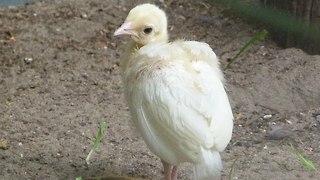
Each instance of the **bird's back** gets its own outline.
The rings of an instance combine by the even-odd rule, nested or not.
[[[227,95],[224,89],[223,78],[217,57],[207,44],[191,41],[176,41],[172,43],[159,43],[149,44],[135,51],[128,57],[123,69],[124,83],[126,87],[126,94],[134,121],[151,151],[167,162],[176,165],[182,162],[200,163],[206,163],[210,157],[220,158],[219,154],[226,146],[231,138],[233,117]],[[222,168],[220,160],[215,166],[217,166],[217,171]]]

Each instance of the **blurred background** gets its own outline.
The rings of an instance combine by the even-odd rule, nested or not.
[[[22,4],[27,2],[31,0],[0,0],[0,6],[9,6]]]
[[[316,54],[320,53],[320,0],[207,0],[209,3],[220,4],[232,12],[247,18],[257,24],[266,26],[271,33],[273,39],[282,47],[297,47],[302,49],[311,54]],[[0,6],[6,6],[23,4],[32,0],[0,0]]]
[[[281,46],[286,48],[289,47],[297,47],[302,49],[311,54],[320,54],[320,0],[211,0],[211,3],[218,3],[230,9],[230,11],[247,18],[255,23],[265,26],[269,29],[274,40]]]

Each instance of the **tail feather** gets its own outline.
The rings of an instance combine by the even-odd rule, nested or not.
[[[221,178],[222,165],[221,158],[219,152],[215,151],[208,150],[201,148],[202,153],[203,157],[203,163],[201,164],[196,164],[194,167],[194,180],[217,180]]]

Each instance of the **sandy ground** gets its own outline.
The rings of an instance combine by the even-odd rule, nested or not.
[[[123,21],[131,7],[139,3],[148,1],[66,0],[44,0],[22,6],[7,8],[0,8],[0,170],[0,180],[35,179],[74,179],[78,176],[88,177],[114,175],[153,179],[160,179],[163,175],[161,164],[157,158],[149,152],[143,142],[131,127],[128,109],[125,103],[118,64],[119,58],[123,53],[127,39],[112,38],[112,33]],[[228,84],[228,92],[230,96],[235,117],[235,125],[233,139],[223,154],[224,172],[222,179],[227,179],[232,163],[235,162],[232,179],[320,179],[320,171],[311,172],[301,165],[288,142],[293,144],[320,168],[320,55],[311,56],[298,49],[280,49],[270,39],[256,44],[228,69],[224,71]],[[248,24],[234,15],[226,14],[221,7],[206,5],[197,1],[179,0],[170,3],[156,0],[156,4],[168,11],[171,39],[182,38],[208,42],[221,59],[223,68],[228,58],[232,57],[243,44],[262,28]],[[86,165],[85,159],[90,149],[101,121],[106,121],[109,126],[104,138],[97,151],[93,155],[90,165]],[[188,164],[181,168],[179,179],[191,179],[191,169]]]

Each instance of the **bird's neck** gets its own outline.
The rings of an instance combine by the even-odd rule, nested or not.
[[[127,47],[127,49],[125,53],[126,53],[124,57],[126,58],[122,59],[122,61],[121,63],[123,67],[127,67],[126,66],[130,58],[129,57],[145,45],[143,44],[138,43],[132,40]],[[157,37],[159,38],[155,39],[156,40],[152,42],[164,43],[168,43],[168,35],[166,30],[164,33],[159,36]]]
[[[130,59],[131,55],[135,53],[135,51],[139,50],[139,49],[144,46],[142,45],[141,45],[133,41],[129,43],[125,52],[125,54],[122,58],[120,62],[120,65],[122,69],[122,71],[126,71],[127,65]]]
[[[163,31],[162,33],[157,40],[157,42],[164,43],[168,43],[168,39],[169,39],[168,35],[167,30]]]
[[[154,39],[149,39],[149,41],[142,43],[137,42],[133,41],[132,41],[127,50],[132,52],[133,51],[138,50],[144,46],[149,44],[150,43],[168,43],[168,38],[169,40],[167,30],[163,30],[162,32],[161,30],[161,33],[157,35]]]

